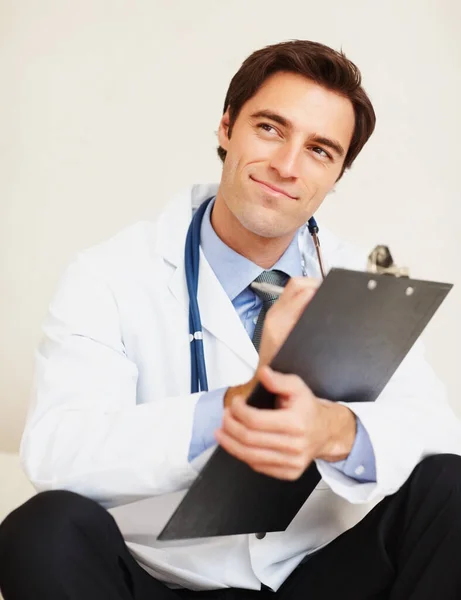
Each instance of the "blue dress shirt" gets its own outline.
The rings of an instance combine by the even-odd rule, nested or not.
[[[263,269],[227,246],[217,235],[212,227],[210,217],[214,201],[209,204],[203,218],[201,229],[201,247],[206,258],[237,312],[248,334],[252,338],[256,323],[262,303],[259,297],[251,290],[250,285]],[[224,397],[227,387],[202,394],[196,406],[189,456],[189,462],[216,443],[213,432],[221,426],[224,407]],[[357,416],[357,427],[354,445],[346,460],[329,463],[345,475],[359,482],[376,482],[376,469],[373,448],[367,432]],[[271,268],[281,270],[291,277],[302,276],[301,257],[296,235],[279,261]]]

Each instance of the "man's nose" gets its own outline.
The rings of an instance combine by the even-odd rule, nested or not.
[[[280,177],[285,179],[290,178],[296,178],[300,177],[301,159],[301,153],[299,149],[293,145],[287,144],[282,144],[272,156],[270,162],[270,166],[279,172]]]

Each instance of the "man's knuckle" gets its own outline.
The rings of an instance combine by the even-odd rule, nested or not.
[[[298,477],[304,470],[305,466],[305,458],[303,454],[301,454],[296,456],[293,462],[293,466],[294,470],[298,473]]]
[[[252,445],[254,441],[254,436],[253,432],[249,431],[248,429],[244,429],[242,433],[242,440],[245,445]]]
[[[301,455],[305,450],[305,444],[302,438],[298,437],[292,441],[291,446],[292,451],[297,455]]]
[[[301,377],[297,375],[293,374],[292,374],[290,375],[289,376],[289,381],[294,390],[299,390],[303,388],[304,387],[304,383]]]
[[[267,474],[267,468],[265,465],[258,463],[254,463],[250,465],[253,470],[259,473]]]
[[[245,424],[248,428],[252,429],[256,427],[258,423],[258,416],[252,413],[251,413],[247,415]]]

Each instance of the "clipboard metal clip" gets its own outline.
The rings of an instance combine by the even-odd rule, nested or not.
[[[409,270],[407,267],[399,267],[395,264],[391,253],[388,246],[384,245],[377,245],[372,251],[368,257],[367,270],[369,273],[390,275],[396,277],[410,277]]]

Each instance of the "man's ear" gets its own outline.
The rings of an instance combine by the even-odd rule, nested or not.
[[[226,152],[229,144],[229,127],[230,121],[229,110],[228,108],[223,115],[220,122],[218,130],[218,138],[219,144]]]

